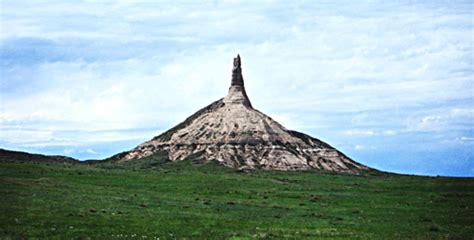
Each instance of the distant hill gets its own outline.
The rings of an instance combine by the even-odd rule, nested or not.
[[[69,157],[57,155],[49,156],[50,155],[35,154],[24,152],[7,150],[3,149],[0,149],[0,161],[12,161],[27,162],[50,163],[66,163],[71,164],[82,163],[79,160]]]

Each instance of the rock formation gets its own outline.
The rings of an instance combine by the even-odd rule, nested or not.
[[[367,167],[351,160],[345,155],[329,145],[319,140],[299,132],[288,130],[269,117],[253,108],[245,91],[242,73],[240,55],[234,59],[231,84],[227,96],[200,110],[175,127],[129,151],[113,156],[109,160],[128,161],[149,156],[159,151],[167,151],[170,161],[182,160],[191,156],[205,161],[216,160],[226,166],[242,169],[252,169],[256,168],[282,170],[295,170],[318,169],[337,172],[359,173],[362,169],[367,171]]]
[[[242,75],[241,62],[240,57],[238,54],[237,56],[234,60],[234,64],[232,72],[231,86],[230,86],[228,95],[224,98],[224,103],[229,104],[242,104],[247,107],[252,107],[249,99],[247,95],[244,87],[244,83]]]

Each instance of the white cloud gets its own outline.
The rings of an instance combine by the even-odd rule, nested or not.
[[[393,136],[398,134],[398,132],[394,130],[388,130],[378,131],[363,129],[351,129],[343,132],[343,135],[357,137],[363,137],[368,136],[366,137],[374,136],[372,137],[381,136]]]
[[[441,111],[437,111],[433,114],[421,117],[418,122],[413,124],[412,121],[408,129],[410,131],[432,131],[436,132],[451,131],[454,129],[467,125],[467,130],[472,129],[472,123],[474,123],[474,108],[453,108],[451,109],[444,109]]]
[[[357,150],[361,150],[365,148],[363,145],[356,145],[353,147]]]
[[[90,148],[86,149],[86,152],[89,153],[93,154],[97,154],[97,152]]]
[[[365,130],[356,129],[352,130],[348,130],[344,132],[345,135],[354,136],[370,136],[375,135],[375,132],[370,130]]]
[[[75,150],[70,148],[65,148],[64,151],[65,154],[69,155],[75,153]]]
[[[391,130],[384,130],[382,133],[382,134],[390,136],[397,135],[397,131]]]
[[[354,149],[358,151],[365,151],[370,150],[374,150],[377,148],[374,146],[368,146],[360,144],[358,144],[354,146]]]

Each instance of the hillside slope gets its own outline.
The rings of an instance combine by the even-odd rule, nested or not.
[[[335,172],[358,173],[368,170],[369,168],[352,160],[341,152],[320,140],[298,132],[289,130],[266,115],[253,108],[245,90],[243,79],[241,72],[240,55],[234,61],[231,84],[227,96],[203,108],[175,127],[131,150],[113,156],[109,160],[120,162],[143,158],[152,155],[157,152],[167,151],[169,159],[173,161],[182,160],[190,156],[208,161],[215,160],[226,166],[241,169],[307,170],[316,169]]]

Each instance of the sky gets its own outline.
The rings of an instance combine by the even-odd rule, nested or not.
[[[132,148],[174,126],[201,108],[226,95],[230,82],[233,57],[240,53],[246,89],[254,107],[278,121],[287,128],[307,133],[332,145],[356,161],[381,170],[409,174],[455,176],[474,176],[474,7],[473,1],[63,1],[38,1],[0,0],[0,78],[0,148],[46,154],[71,156],[80,159],[101,159]]]

